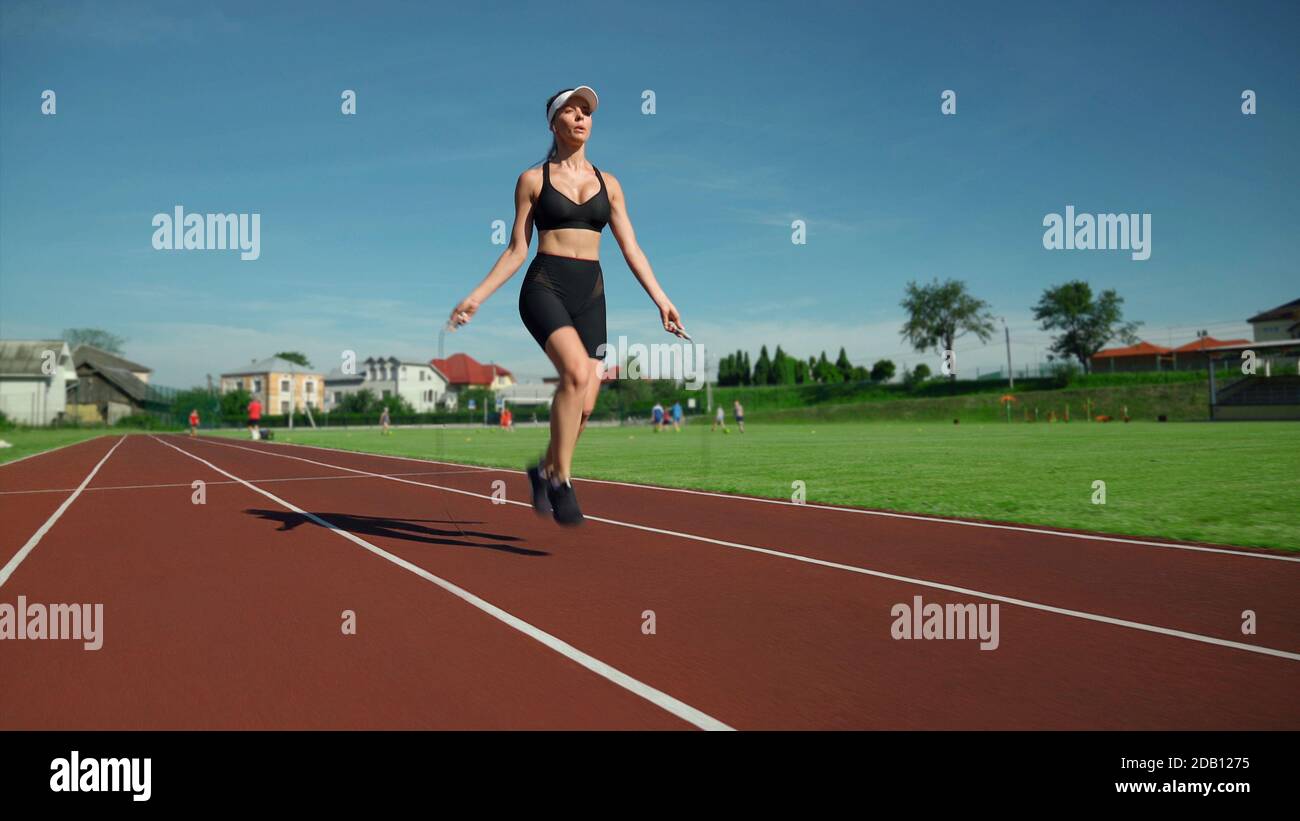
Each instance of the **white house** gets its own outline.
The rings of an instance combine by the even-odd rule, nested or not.
[[[10,421],[31,425],[48,425],[63,415],[67,407],[67,390],[77,384],[77,374],[70,349],[64,340],[0,340],[0,409]]]
[[[404,398],[417,413],[436,411],[449,386],[446,377],[428,362],[407,361],[394,357],[370,357],[358,363],[357,374],[345,374],[338,370],[331,372],[325,380],[326,408],[330,410],[336,408],[347,394],[369,389],[380,400],[397,396]]]

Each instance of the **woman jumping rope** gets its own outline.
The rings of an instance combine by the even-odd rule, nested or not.
[[[518,306],[523,323],[556,368],[560,379],[552,402],[549,446],[537,465],[528,467],[535,511],[568,526],[581,524],[583,517],[571,483],[572,456],[578,439],[594,407],[602,375],[600,346],[606,343],[606,307],[599,250],[602,229],[608,223],[632,272],[658,308],[663,329],[688,340],[680,315],[656,280],[646,256],[637,243],[620,183],[612,174],[600,172],[584,155],[599,98],[589,86],[560,90],[546,102],[546,118],[553,135],[552,147],[539,169],[529,168],[519,176],[514,193],[516,212],[510,242],[487,276],[451,313],[451,328],[468,323],[483,302],[511,277],[527,258],[534,222],[539,232],[538,249],[521,287]]]

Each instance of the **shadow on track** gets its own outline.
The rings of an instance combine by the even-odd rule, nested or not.
[[[480,524],[480,522],[458,522],[451,520],[403,520],[335,512],[312,512],[311,514],[343,530],[362,536],[384,537],[433,544],[496,550],[526,556],[547,556],[549,552],[508,545],[468,540],[474,538],[499,542],[520,541],[520,537],[464,530],[459,525],[466,524]],[[244,512],[266,520],[282,523],[278,531],[289,531],[303,524],[320,525],[306,515],[280,510],[248,509]],[[418,522],[454,525],[455,530],[445,530],[426,526]]]

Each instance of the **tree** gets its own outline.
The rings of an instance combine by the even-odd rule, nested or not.
[[[300,352],[281,352],[274,355],[280,358],[304,368],[312,368],[311,364],[306,355]]]
[[[771,368],[771,364],[765,344],[761,348],[759,359],[754,365],[752,380],[754,385],[764,385],[769,384]]]
[[[1117,337],[1126,344],[1135,344],[1137,340],[1135,332],[1140,322],[1123,322],[1121,306],[1124,300],[1112,289],[1104,290],[1095,301],[1091,289],[1087,282],[1076,280],[1045,290],[1034,310],[1034,318],[1041,321],[1042,330],[1058,330],[1063,332],[1054,338],[1049,350],[1062,357],[1076,357],[1081,364],[1085,373],[1090,372],[1090,359],[1110,340]]]
[[[220,399],[221,413],[223,417],[246,417],[248,406],[252,399],[252,394],[243,387],[221,394]]]
[[[749,385],[753,383],[752,374],[753,372],[751,367],[750,358],[748,352],[743,352],[741,367],[741,384],[745,385]]]
[[[171,413],[177,419],[187,421],[191,410],[198,410],[202,423],[215,423],[220,420],[212,418],[221,413],[222,401],[205,387],[197,387],[186,390],[180,391],[173,397],[171,405]]]
[[[896,366],[891,360],[885,359],[880,359],[873,366],[870,373],[870,377],[873,382],[880,383],[887,382],[892,379],[896,371]]]
[[[829,362],[824,351],[823,351],[815,366],[814,373],[818,382],[825,384],[836,383],[842,381],[842,377],[838,369]]]
[[[936,278],[932,284],[918,286],[914,281],[908,283],[902,306],[909,314],[909,319],[903,325],[901,335],[918,353],[933,349],[941,357],[944,351],[953,351],[956,339],[970,332],[984,342],[988,342],[994,332],[993,317],[988,312],[988,303],[970,296],[963,281],[948,280],[941,284]],[[950,375],[950,380],[956,380],[955,369]]]
[[[375,401],[380,411],[387,406],[391,416],[410,416],[416,413],[415,409],[406,398],[397,393],[387,398],[380,398]]]
[[[910,389],[915,387],[926,380],[932,375],[930,369],[925,363],[919,363],[911,370],[904,369],[902,379],[904,386]]]
[[[62,337],[67,343],[70,349],[74,349],[80,345],[87,344],[108,352],[121,355],[123,346],[127,340],[120,336],[104,330],[92,328],[69,328],[62,331]]]
[[[735,375],[734,354],[728,354],[720,359],[718,365],[718,385],[723,386],[729,386],[733,384],[732,380]]]
[[[344,413],[362,414],[370,412],[374,409],[377,403],[377,398],[371,389],[366,388],[357,391],[344,394],[338,404],[338,410]]]
[[[853,368],[846,354],[845,348],[841,346],[835,365],[836,369],[840,372],[843,381],[847,382],[853,380]]]
[[[782,348],[778,345],[773,362],[771,383],[783,385],[796,384],[796,360],[783,352]]]
[[[809,376],[808,364],[801,359],[795,361],[795,378],[796,384],[803,384],[811,380]]]

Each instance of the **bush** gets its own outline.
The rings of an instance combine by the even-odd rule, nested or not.
[[[1055,361],[1049,366],[1053,387],[1064,388],[1076,381],[1082,374],[1081,368],[1072,361]]]
[[[4,411],[0,411],[0,430],[4,430],[13,429],[16,425],[5,415]]]
[[[133,414],[120,418],[113,427],[147,430],[155,430],[172,429],[176,426],[149,414]]]

